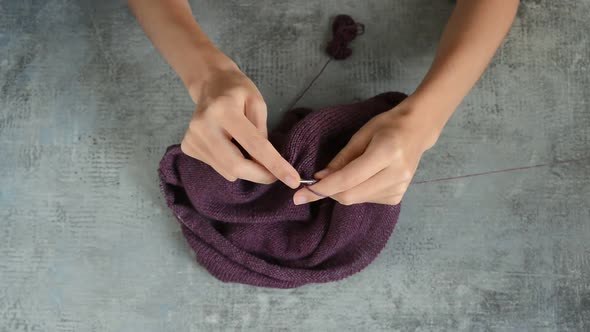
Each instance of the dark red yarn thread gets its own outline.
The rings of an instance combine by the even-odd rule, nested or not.
[[[286,110],[292,109],[297,103],[307,92],[324,71],[332,60],[343,60],[347,58],[352,54],[352,50],[349,45],[356,37],[363,34],[365,30],[364,24],[356,22],[349,15],[340,14],[335,17],[332,26],[332,40],[327,43],[326,52],[330,57],[325,63],[319,71],[305,88],[289,105]]]
[[[343,60],[347,58],[352,54],[352,50],[349,45],[357,36],[364,33],[364,24],[356,22],[349,15],[339,15],[335,17],[332,26],[332,39],[327,46],[326,51],[334,60]]]

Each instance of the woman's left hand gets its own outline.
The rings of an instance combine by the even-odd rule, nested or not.
[[[423,107],[418,107],[411,95],[394,108],[373,118],[356,133],[325,169],[316,173],[314,177],[320,180],[315,184],[301,189],[294,194],[294,203],[298,205],[315,201],[329,196],[343,205],[348,205],[367,202],[394,205],[399,203],[411,182],[423,153],[434,145],[442,129],[442,124],[427,114],[434,114]]]

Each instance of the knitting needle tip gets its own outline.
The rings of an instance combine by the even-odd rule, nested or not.
[[[311,185],[315,184],[318,181],[313,179],[309,180],[302,179],[298,182],[300,182],[300,184]]]

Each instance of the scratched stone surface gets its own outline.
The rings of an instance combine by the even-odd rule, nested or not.
[[[413,186],[405,197],[398,227],[384,251],[366,270],[341,282],[284,290],[262,289],[218,282],[196,263],[159,191],[156,166],[167,146],[180,141],[194,107],[179,80],[149,43],[123,1],[0,0],[0,331],[496,331],[590,331],[590,166],[583,162]],[[510,34],[488,70],[448,124],[437,145],[425,154],[415,179],[426,180],[590,156],[590,1],[524,1]],[[349,13],[366,25],[366,33],[353,43],[354,55],[346,62],[333,62],[298,105],[317,107],[357,100],[388,90],[413,91],[432,61],[438,38],[453,5],[451,1],[351,1],[238,1],[194,0],[195,15],[212,39],[252,77],[267,100],[272,125],[327,59],[321,50],[327,38],[329,19],[339,12]]]

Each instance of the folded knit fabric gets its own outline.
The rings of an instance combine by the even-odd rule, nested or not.
[[[167,203],[179,221],[183,234],[196,255],[197,261],[219,280],[272,288],[291,288],[310,283],[323,283],[342,279],[361,270],[370,264],[385,246],[397,221],[401,207],[367,203],[345,206],[329,198],[296,207],[291,199],[295,191],[280,182],[269,185],[262,185],[243,180],[230,183],[209,166],[182,153],[179,146],[175,145],[168,148],[160,164],[159,172],[162,190]],[[276,129],[269,135],[269,139],[286,160],[295,167],[303,178],[312,178],[314,173],[324,167],[343,148],[354,133],[373,117],[392,108],[406,97],[403,93],[387,92],[358,103],[330,107],[315,111],[300,108],[289,111]]]

